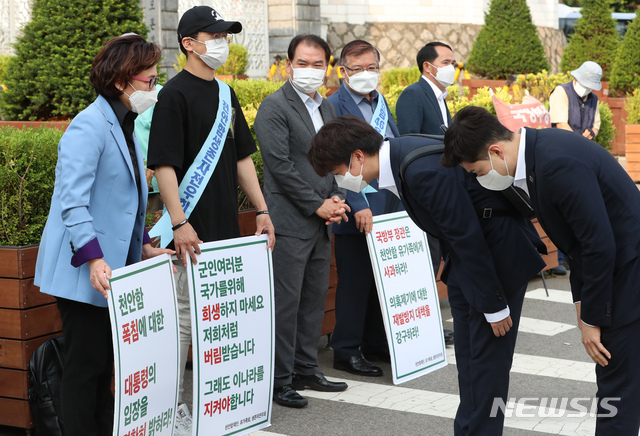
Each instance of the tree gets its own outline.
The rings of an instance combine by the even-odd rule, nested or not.
[[[1,102],[3,116],[8,119],[21,120],[65,120],[73,117],[95,99],[96,95],[88,80],[90,68],[94,58],[104,44],[111,38],[130,32],[146,37],[147,29],[143,19],[143,14],[138,1],[120,0],[34,0],[31,21],[26,24],[15,46],[15,56],[11,60],[5,80],[8,90],[3,93]]]
[[[629,26],[620,46],[619,52],[614,64],[609,87],[614,90],[616,94],[631,94],[634,89],[640,88],[640,17],[636,16]]]
[[[576,69],[586,61],[592,61],[597,63],[603,68],[603,80],[608,80],[615,60],[618,47],[618,34],[615,28],[615,22],[611,16],[609,0],[583,0],[582,17],[577,20],[575,31],[564,51],[560,65],[561,71],[570,71]]]
[[[481,29],[474,43],[468,62],[468,68],[473,73],[485,77],[496,79],[507,78],[510,74],[521,73],[536,73],[551,68],[545,56],[544,49],[532,20],[529,8],[525,0],[492,0],[489,11],[485,16],[485,24]]]

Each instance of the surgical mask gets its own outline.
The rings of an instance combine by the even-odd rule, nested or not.
[[[335,175],[335,177],[337,184],[340,188],[347,189],[352,191],[358,193],[364,189],[368,184],[367,182],[363,180],[363,164],[361,167],[361,172],[359,176],[355,176],[350,173],[351,165],[351,160],[350,158],[349,169],[344,176],[340,175]]]
[[[583,87],[577,80],[575,80],[573,85],[575,92],[582,98],[583,98],[589,94],[593,90],[591,89]]]
[[[292,68],[293,72],[293,76],[291,79],[293,85],[301,92],[308,94],[314,93],[316,91],[323,85],[326,72],[326,69],[306,68]]]
[[[513,184],[514,177],[509,175],[508,165],[507,167],[506,159],[504,160],[506,171],[507,169],[507,175],[502,175],[497,172],[493,167],[491,154],[489,151],[489,157],[491,164],[492,169],[485,175],[476,177],[479,184],[485,188],[494,191],[502,191],[506,189]]]
[[[454,83],[455,73],[455,68],[453,64],[448,65],[443,67],[437,67],[430,63],[430,65],[434,66],[437,70],[436,77],[432,75],[442,86],[446,88]]]
[[[348,76],[345,68],[345,73],[349,79],[348,84],[351,89],[355,92],[361,94],[368,94],[372,92],[377,87],[378,81],[379,73],[376,72],[364,71]]]
[[[130,104],[131,106],[131,110],[136,113],[141,114],[147,110],[154,105],[157,101],[157,90],[151,91],[144,91],[136,90],[130,82],[129,84],[135,91],[130,95],[123,91],[122,92],[129,97]]]
[[[199,41],[193,38],[189,38],[206,46],[206,53],[201,55],[194,51],[194,53],[199,56],[202,61],[213,70],[220,68],[227,60],[229,53],[229,46],[226,40],[220,43],[215,40],[208,40],[204,42]]]

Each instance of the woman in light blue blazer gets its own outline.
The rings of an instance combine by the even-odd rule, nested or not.
[[[134,34],[127,34],[108,41],[95,58],[89,79],[99,96],[94,102],[74,118],[59,143],[55,185],[48,220],[42,237],[37,261],[35,283],[42,292],[56,297],[65,335],[65,364],[61,390],[62,424],[65,436],[112,435],[114,406],[111,391],[113,356],[110,320],[106,300],[112,268],[119,268],[159,254],[173,251],[153,248],[144,227],[148,188],[146,182],[142,154],[133,133],[135,117],[155,102],[157,77],[156,66],[161,56],[159,47]]]

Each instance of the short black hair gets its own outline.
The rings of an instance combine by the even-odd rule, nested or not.
[[[467,106],[457,113],[446,131],[444,139],[445,147],[440,163],[445,167],[454,167],[463,162],[474,162],[488,159],[488,149],[490,145],[503,141],[509,141],[513,139],[513,133],[499,122],[498,118],[484,108],[475,106]]]
[[[301,34],[294,37],[291,41],[288,48],[288,58],[292,63],[294,58],[297,47],[302,43],[303,43],[309,46],[313,46],[318,47],[324,50],[325,54],[325,59],[327,66],[329,63],[331,55],[331,51],[329,46],[327,42],[319,36],[311,34]]]
[[[369,124],[354,115],[344,115],[325,124],[313,137],[308,155],[308,159],[316,173],[321,176],[331,173],[339,164],[349,164],[352,153],[358,149],[371,156],[378,154],[384,138]]]
[[[432,41],[425,45],[418,53],[416,59],[418,67],[421,73],[423,72],[423,66],[424,62],[432,63],[438,58],[438,53],[435,47],[445,47],[453,51],[451,47],[444,43],[436,41]]]

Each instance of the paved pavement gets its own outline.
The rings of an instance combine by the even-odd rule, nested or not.
[[[342,393],[322,393],[308,390],[300,392],[309,399],[309,405],[303,409],[290,409],[273,404],[272,427],[252,434],[257,436],[398,435],[444,436],[453,435],[453,420],[459,399],[458,393],[455,360],[452,347],[448,347],[448,366],[435,372],[397,386],[392,383],[389,364],[378,362],[385,372],[383,377],[375,378],[359,377],[332,368],[333,352],[327,345],[327,337],[322,337],[319,344],[320,368],[329,379],[346,381],[350,388]],[[559,398],[554,405],[549,399],[546,405],[553,405],[553,411],[545,410],[533,418],[511,416],[506,418],[504,436],[571,435],[594,435],[595,419],[591,416],[581,416],[580,409],[562,403],[562,398],[585,398],[579,403],[588,410],[596,391],[594,365],[584,351],[576,324],[575,308],[571,302],[568,276],[547,278],[550,296],[546,296],[541,278],[530,282],[525,300],[511,379],[510,397],[516,401],[526,398]],[[452,321],[447,301],[443,299],[442,306],[445,327],[452,328]],[[0,427],[0,436],[24,434],[5,427]],[[192,372],[186,374],[187,399],[191,396]],[[535,411],[536,400],[528,400],[525,415]]]
[[[453,435],[453,420],[459,399],[458,393],[455,360],[452,347],[448,349],[448,366],[433,373],[397,386],[392,383],[389,364],[381,364],[386,375],[379,378],[358,377],[332,368],[333,354],[324,336],[320,341],[319,357],[321,369],[330,380],[343,380],[349,384],[349,389],[343,393],[333,394],[306,390],[301,393],[309,399],[309,405],[303,409],[290,409],[273,404],[272,427],[252,434],[259,436],[287,435],[292,436],[363,435],[417,435],[442,436]],[[571,398],[585,398],[579,402],[588,410],[596,391],[594,367],[581,344],[579,331],[576,326],[576,313],[571,300],[568,276],[547,278],[550,296],[546,296],[541,278],[535,279],[529,285],[525,301],[511,379],[510,397],[517,401],[523,398],[559,398],[551,411],[543,409],[542,417],[528,418],[506,417],[504,435],[522,436],[555,435],[594,435],[595,419],[584,412],[580,417],[580,409],[571,407]],[[449,308],[443,300],[443,316],[446,328],[452,326]],[[526,415],[537,409],[530,406],[541,401],[527,400]],[[569,404],[562,405],[562,397],[569,398]],[[552,414],[558,417],[543,417]],[[546,405],[553,405],[549,399]]]

